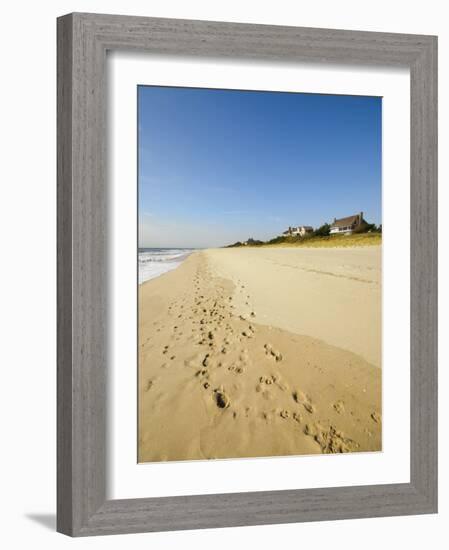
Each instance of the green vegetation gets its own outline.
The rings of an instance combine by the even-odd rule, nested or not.
[[[327,222],[312,232],[303,236],[296,235],[292,236],[280,235],[266,242],[250,238],[244,242],[239,241],[233,244],[227,246],[227,248],[248,246],[269,247],[278,246],[301,247],[348,247],[378,245],[382,243],[382,225],[369,224],[365,222],[351,234],[330,234],[330,226]]]
[[[265,246],[273,247],[277,246],[298,247],[330,247],[350,247],[365,246],[380,245],[382,241],[382,236],[380,232],[360,233],[353,232],[353,234],[345,235],[340,234],[323,236],[312,236],[300,238],[296,237],[292,237],[286,238],[282,243],[271,244],[267,243]]]
[[[363,233],[357,232],[347,235],[342,234],[326,235],[315,234],[307,235],[303,237],[297,236],[279,236],[267,242],[257,241],[253,239],[249,239],[246,244],[238,242],[228,247],[250,246],[265,247],[347,247],[363,246],[380,245],[382,241],[381,231],[372,231]]]
[[[327,222],[320,227],[315,230],[312,234],[312,237],[322,237],[329,236],[330,232],[330,226]]]
[[[365,222],[361,226],[354,230],[354,233],[358,234],[363,233],[373,233],[371,232],[378,233],[382,233],[382,225],[381,223],[378,227],[374,224],[369,224]]]
[[[227,246],[227,248],[237,247],[246,246],[260,246],[266,244],[262,241],[253,239],[254,238],[249,238],[246,242],[242,243],[243,242],[238,241],[235,243]]]

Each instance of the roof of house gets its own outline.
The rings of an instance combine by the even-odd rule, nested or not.
[[[341,227],[350,226],[359,222],[359,215],[354,215],[348,217],[336,220],[332,223],[332,227]]]
[[[306,230],[313,230],[313,227],[311,226],[299,226],[305,229]]]

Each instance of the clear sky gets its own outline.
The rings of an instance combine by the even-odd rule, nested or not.
[[[311,94],[217,90],[140,86],[138,90],[139,188],[139,247],[203,247],[220,246],[252,238],[265,240],[278,235],[289,226],[306,225],[315,226],[363,211],[367,222],[381,224],[381,98]]]

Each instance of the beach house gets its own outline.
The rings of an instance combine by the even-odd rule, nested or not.
[[[309,226],[299,226],[295,227],[290,227],[285,231],[281,234],[284,236],[300,236],[302,237],[313,232],[313,227]]]
[[[299,231],[299,235],[302,236],[313,233],[313,227],[311,226],[301,226],[297,228]]]
[[[363,218],[363,211],[358,214],[354,215],[340,219],[334,218],[333,222],[330,228],[330,234],[350,234],[359,228],[367,222]]]

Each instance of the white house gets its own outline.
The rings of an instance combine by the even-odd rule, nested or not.
[[[300,237],[301,236],[305,236],[306,234],[310,234],[313,233],[313,227],[311,226],[301,226],[299,227],[298,228]]]
[[[285,236],[300,236],[302,237],[313,232],[313,227],[309,226],[298,226],[296,227],[290,227],[285,231],[284,231],[282,235]]]
[[[367,222],[363,218],[363,212],[359,212],[361,213],[355,215],[340,219],[335,218],[330,228],[330,234],[351,234],[363,224]]]

